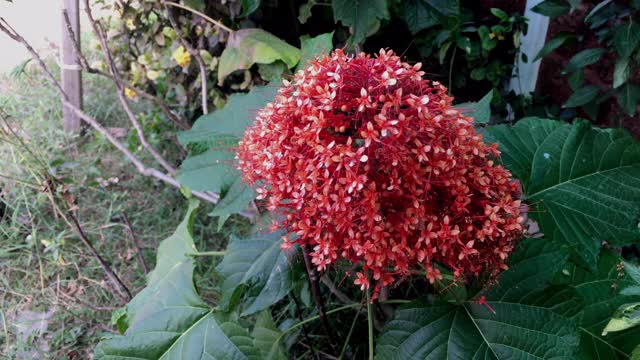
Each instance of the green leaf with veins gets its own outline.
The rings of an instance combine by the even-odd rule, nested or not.
[[[199,191],[209,191],[219,193],[224,189],[229,187],[240,177],[240,173],[233,165],[235,154],[233,151],[229,150],[216,149],[194,156],[189,157],[183,161],[178,171],[177,178],[181,185],[186,186],[192,190]]]
[[[309,66],[309,61],[313,60],[323,55],[329,55],[333,48],[333,32],[322,34],[312,38],[307,35],[301,36],[301,49],[302,53],[301,58],[296,70],[300,70]]]
[[[237,30],[230,35],[227,45],[219,59],[218,72],[218,82],[221,84],[228,75],[237,70],[246,69],[250,68],[254,64],[269,64],[279,60],[283,61],[288,68],[293,68],[298,62],[300,58],[300,50],[290,45],[273,35],[261,29],[254,28]]]
[[[278,86],[272,85],[253,87],[249,93],[235,94],[231,95],[228,101],[224,107],[198,118],[194,124],[192,129],[178,133],[178,138],[181,144],[186,145],[197,143],[205,142],[209,144],[216,139],[228,139],[212,146],[223,147],[233,147],[244,134],[246,128],[254,122],[258,111],[264,107],[268,102],[273,101],[277,93]]]
[[[162,242],[159,249],[156,267],[150,275],[147,287],[134,298],[127,307],[127,315],[129,326],[124,335],[115,336],[101,341],[96,348],[94,356],[96,360],[139,359],[157,360],[207,359],[261,359],[246,329],[218,317],[200,298],[193,283],[194,260],[185,253],[195,251],[192,235],[192,221],[199,202],[192,200],[185,218],[174,234]]]
[[[216,204],[214,209],[209,215],[223,218],[223,220],[219,222],[219,229],[223,224],[224,222],[230,215],[238,213],[247,208],[247,207],[255,198],[255,191],[245,183],[241,177],[237,177],[231,186],[217,204]]]
[[[500,275],[498,284],[489,289],[486,295],[488,299],[516,303],[521,303],[532,293],[541,291],[547,287],[558,271],[560,271],[567,261],[569,255],[566,249],[559,248],[556,243],[546,239],[529,238],[518,242],[514,251],[509,257],[507,263],[510,268]]]
[[[527,305],[492,301],[486,302],[488,306],[472,303],[459,306],[447,304],[430,304],[419,300],[397,309],[393,319],[384,328],[377,340],[376,359],[380,360],[445,359],[529,359],[538,358],[571,359],[578,344],[577,324],[575,320],[566,318],[548,309]]]
[[[593,129],[587,121],[578,120],[571,124],[538,118],[526,118],[512,126],[502,125],[486,127],[484,135],[489,142],[498,142],[502,161],[522,183],[527,201],[532,204],[537,204],[537,210],[528,214],[539,222],[541,230],[548,237],[571,249],[573,259],[593,270],[597,261],[602,241],[607,241],[613,245],[620,246],[640,239],[638,224],[640,217],[640,145],[621,129]]]
[[[602,359],[627,359],[636,344],[640,343],[640,326],[624,331],[601,335],[609,319],[620,306],[627,303],[640,301],[640,296],[625,296],[618,293],[618,289],[623,289],[635,283],[627,276],[620,277],[617,266],[620,262],[620,258],[610,251],[603,251],[598,263],[595,273],[574,265],[566,268],[567,275],[559,275],[559,285],[570,286],[575,289],[583,303],[581,320],[579,325],[581,335],[578,359],[583,360],[592,359],[595,353]]]
[[[255,347],[259,349],[263,360],[288,360],[280,340],[282,337],[282,331],[276,326],[269,310],[265,310],[257,315],[256,322],[252,335],[254,339]]]
[[[618,58],[615,63],[613,75],[613,88],[617,88],[625,83],[629,79],[631,71],[629,64],[630,60],[627,56],[626,58]]]
[[[370,30],[379,26],[380,20],[389,18],[388,6],[386,0],[332,0],[332,5],[335,23],[340,22],[345,26],[350,28],[351,35],[350,43],[355,44],[361,44],[370,33]]]
[[[293,287],[293,278],[291,274],[292,266],[289,262],[287,252],[280,249],[282,231],[273,233],[256,233],[246,238],[233,237],[227,249],[225,257],[217,268],[223,278],[221,308],[228,310],[234,307],[242,295],[242,315],[250,315],[267,308],[284,298]]]
[[[618,103],[626,113],[632,116],[635,114],[638,104],[640,100],[640,86],[635,84],[630,83],[626,83],[618,89],[617,96],[618,94]]]

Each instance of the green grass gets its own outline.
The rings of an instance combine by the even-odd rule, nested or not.
[[[127,214],[142,245],[142,253],[152,268],[157,244],[171,233],[182,218],[187,203],[178,191],[136,174],[133,166],[106,141],[89,130],[82,136],[70,136],[61,130],[61,107],[54,91],[39,73],[29,67],[20,77],[0,76],[0,106],[7,125],[18,134],[23,144],[14,138],[0,137],[0,184],[6,208],[0,222],[0,354],[0,358],[88,359],[99,338],[114,330],[110,323],[112,311],[124,305],[114,294],[99,265],[55,210],[41,183],[47,172],[65,180],[64,186],[57,187],[73,196],[81,224],[98,251],[134,294],[144,286],[144,276],[128,231],[119,218]],[[85,109],[109,127],[126,127],[125,118],[118,106],[112,85],[103,79],[85,75]],[[241,218],[231,218],[221,231],[217,232],[217,220],[206,216],[210,206],[203,206],[195,224],[196,245],[202,250],[223,250],[230,233],[246,230],[247,225]],[[215,261],[198,261],[197,284],[209,302],[216,302]],[[45,332],[32,331],[30,336],[21,335],[20,328],[27,325],[23,318],[31,313],[51,313]],[[154,125],[158,132],[152,137],[168,158],[177,158],[175,146],[167,140],[172,133]],[[146,120],[158,122],[156,112],[139,102],[135,111],[146,114]],[[124,136],[133,150],[138,148],[132,136]]]

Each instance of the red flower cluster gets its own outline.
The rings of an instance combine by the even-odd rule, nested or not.
[[[312,261],[321,271],[341,257],[363,265],[363,272],[357,274],[356,283],[367,289],[372,274],[377,289],[415,270],[424,269],[430,282],[443,278],[434,263],[453,269],[455,277],[485,273],[495,276],[506,267],[505,260],[522,233],[518,184],[512,180],[510,173],[492,160],[499,152],[496,145],[486,145],[474,130],[472,118],[465,116],[451,106],[452,101],[443,85],[422,78],[421,64],[411,65],[401,61],[393,52],[382,50],[374,57],[362,54],[352,57],[336,49],[331,55],[311,62],[307,69],[298,72],[292,82],[285,81],[274,101],[261,110],[254,125],[247,130],[238,150],[239,167],[248,183],[257,183],[259,196],[268,202],[269,210],[283,210],[285,220],[276,226],[288,229],[290,236],[284,239],[284,249],[294,243],[312,246]]]

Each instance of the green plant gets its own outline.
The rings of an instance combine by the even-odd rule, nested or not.
[[[640,11],[640,3],[636,1],[601,1],[591,8],[583,20],[593,34],[559,33],[547,42],[536,57],[536,60],[542,58],[562,46],[573,43],[586,43],[593,35],[597,40],[597,46],[586,48],[582,45],[580,51],[573,55],[566,66],[562,71],[562,75],[566,76],[573,93],[569,99],[562,106],[566,108],[580,108],[593,119],[596,119],[603,103],[611,97],[615,97],[619,106],[626,114],[633,116],[640,101],[640,86],[636,75],[640,58],[640,25],[636,21]],[[533,10],[541,14],[555,18],[574,11],[581,1],[547,0],[536,6]],[[610,71],[613,63],[612,78],[611,82],[596,78],[597,82],[590,82],[589,77],[585,77],[585,73],[592,64],[605,65]]]
[[[355,287],[330,285],[322,290],[329,300],[327,313],[332,322],[347,324],[335,328],[346,340],[342,347],[349,353],[367,353],[368,344],[375,344],[376,357],[381,359],[441,357],[445,355],[470,358],[478,354],[491,358],[557,357],[586,359],[597,353],[610,359],[627,358],[640,339],[640,326],[617,333],[602,334],[616,307],[639,299],[630,290],[635,284],[620,265],[622,259],[610,248],[621,247],[638,241],[637,217],[640,212],[640,194],[634,185],[640,180],[640,146],[621,130],[601,130],[579,119],[573,124],[538,118],[528,118],[511,125],[484,126],[484,137],[499,144],[502,162],[521,180],[526,201],[532,204],[528,215],[540,228],[545,237],[521,240],[508,262],[509,267],[494,286],[485,289],[478,283],[461,283],[453,280],[452,274],[442,269],[443,277],[431,287],[422,283],[424,274],[409,279],[407,284],[389,290],[388,296],[377,301],[379,307],[401,303],[391,318],[370,306],[368,327],[371,335],[376,333],[374,322],[387,322],[374,339],[352,334],[349,317],[331,315],[349,311],[357,314],[366,300],[348,302],[363,297]],[[306,344],[309,326],[321,319],[307,299],[303,306],[300,300],[307,297],[299,250],[295,249],[288,253],[279,250],[280,234],[269,234],[257,229],[249,237],[233,239],[226,251],[209,253],[195,250],[186,220],[174,236],[164,241],[159,251],[157,267],[147,286],[127,308],[128,329],[122,335],[103,341],[95,353],[98,359],[117,355],[150,358],[168,358],[205,353],[220,357],[281,359],[292,353],[303,357],[312,350],[331,352],[326,336]],[[199,132],[212,141],[229,138],[246,126],[234,119],[246,119],[246,110],[268,100],[263,90],[257,88],[249,94],[237,95],[219,122],[205,121],[182,136],[183,141],[195,141]],[[192,280],[194,263],[212,261],[206,255],[223,258],[217,268],[220,278],[217,287],[221,300],[213,307],[198,299]],[[325,276],[330,284],[354,272],[353,268],[339,262]],[[223,167],[210,168],[206,179],[234,179]],[[488,102],[462,106],[483,119],[488,109]],[[182,180],[206,182],[200,174],[184,172]],[[190,306],[189,312],[169,311],[174,307]],[[298,305],[307,318],[295,319]],[[162,336],[157,331],[166,331],[169,323],[172,336]],[[187,220],[192,218],[195,205],[192,201]],[[157,333],[151,337],[141,336],[146,331]],[[308,347],[293,345],[297,339]],[[609,215],[603,216],[603,208],[608,208]],[[357,329],[365,326],[354,320]],[[347,305],[338,303],[346,297]],[[146,351],[152,343],[154,352]],[[180,284],[178,293],[173,284]]]
[[[527,19],[517,13],[510,15],[498,8],[491,8],[493,18],[477,20],[472,11],[454,2],[444,2],[448,5],[422,3],[417,1],[404,3],[404,18],[409,28],[416,36],[421,55],[427,58],[436,56],[440,64],[448,67],[448,84],[453,90],[470,86],[476,81],[488,81],[494,89],[498,90],[501,85],[511,77],[514,59],[519,56],[520,38],[527,30]],[[526,55],[522,55],[526,62]]]

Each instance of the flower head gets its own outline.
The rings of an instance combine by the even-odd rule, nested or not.
[[[306,69],[298,72],[292,82],[285,81],[274,101],[261,110],[254,125],[248,129],[239,145],[237,156],[245,181],[258,184],[259,198],[265,199],[270,210],[282,212],[284,220],[278,225],[294,235],[285,238],[286,246],[293,242],[310,247],[313,264],[322,271],[342,257],[364,267],[355,280],[356,285],[369,288],[371,280],[385,286],[417,269],[426,269],[426,277],[431,283],[443,278],[434,263],[450,268],[456,276],[479,276],[484,271],[493,277],[506,268],[505,259],[522,233],[518,185],[507,170],[493,162],[499,154],[496,145],[487,145],[473,127],[473,119],[452,107],[452,99],[442,84],[423,79],[419,64],[413,65],[403,62],[393,52],[382,50],[374,57],[363,54],[349,56],[336,49],[331,55],[312,61]]]

